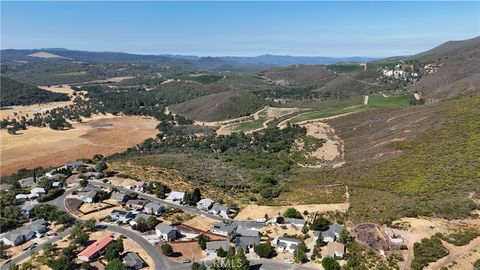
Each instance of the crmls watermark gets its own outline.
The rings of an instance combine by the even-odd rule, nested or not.
[[[234,269],[241,266],[237,260],[233,260],[232,259],[228,260],[206,260],[202,261],[205,266],[209,268],[210,267],[214,267],[212,266],[218,267],[230,269]]]

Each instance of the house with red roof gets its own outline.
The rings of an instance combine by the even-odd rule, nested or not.
[[[112,236],[106,236],[99,239],[79,253],[77,256],[78,259],[87,262],[99,256],[100,254],[114,239]]]

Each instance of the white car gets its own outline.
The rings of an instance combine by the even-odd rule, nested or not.
[[[289,264],[293,264],[293,261],[290,259],[285,259],[285,263]]]

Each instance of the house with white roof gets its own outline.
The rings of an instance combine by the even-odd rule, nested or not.
[[[172,202],[170,203],[175,203],[179,204],[183,202],[185,194],[186,193],[182,192],[172,191],[166,199],[165,197],[165,201]]]
[[[274,240],[274,245],[277,247],[277,251],[280,252],[287,252],[292,253],[297,249],[299,244],[300,244],[300,240],[293,238],[283,237],[277,238],[279,239]]]
[[[208,211],[211,208],[214,203],[214,201],[208,198],[204,198],[197,202],[197,209]]]

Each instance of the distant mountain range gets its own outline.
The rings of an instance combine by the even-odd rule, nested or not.
[[[245,67],[252,66],[269,66],[278,67],[299,64],[315,65],[322,64],[333,64],[341,62],[368,62],[380,59],[379,58],[361,57],[338,57],[303,56],[273,55],[269,54],[251,57],[245,56],[204,57],[189,55],[173,55],[169,54],[149,55],[132,54],[119,52],[96,52],[73,50],[58,48],[47,48],[43,49],[33,49],[23,50],[11,49],[1,50],[1,61],[26,60],[31,60],[35,58],[50,59],[59,59],[77,61],[100,62],[134,62],[138,61],[145,62],[169,62],[184,61],[191,62],[201,67],[210,69],[222,66],[241,66]]]

